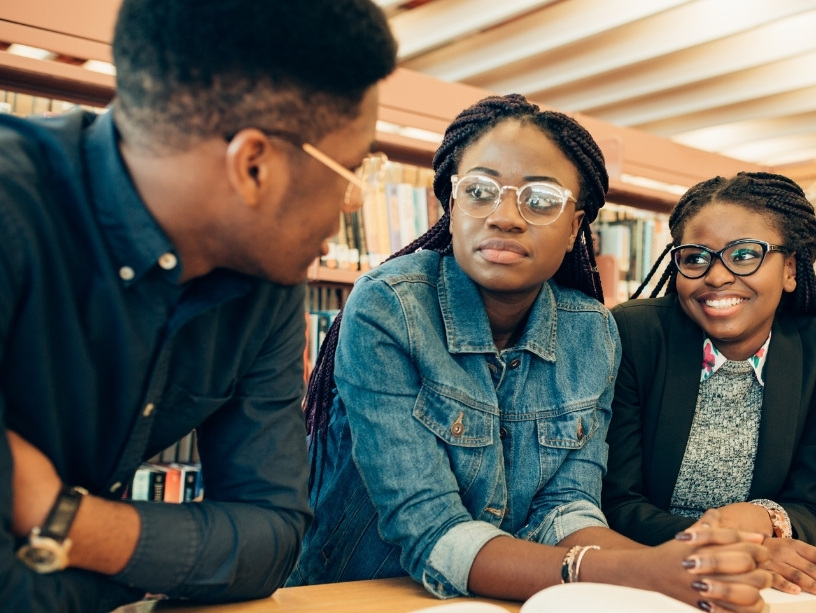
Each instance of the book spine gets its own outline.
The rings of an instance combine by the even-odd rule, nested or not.
[[[130,495],[131,500],[137,500],[146,501],[151,499],[150,494],[150,475],[152,470],[150,466],[142,465],[137,470],[134,475]]]
[[[166,473],[156,467],[152,467],[150,474],[150,500],[160,502],[164,500],[164,490]]]

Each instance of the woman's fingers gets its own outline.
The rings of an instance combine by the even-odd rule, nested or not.
[[[787,579],[777,572],[771,570],[772,576],[772,587],[777,590],[788,593],[794,594],[800,592],[801,588]]]
[[[769,559],[768,549],[758,544],[752,543],[739,543],[734,545],[717,547],[708,547],[699,549],[685,558],[682,563],[683,567],[692,574],[735,574],[744,573],[754,570],[758,564],[766,563]]]
[[[811,593],[816,593],[816,552],[816,548],[803,542],[789,539],[769,538],[764,542],[770,553],[770,560],[761,565],[775,574],[774,587],[783,591],[794,593],[801,589]]]
[[[700,600],[698,604],[703,610],[716,611],[739,611],[740,613],[761,612],[764,604],[761,598],[760,590],[770,586],[772,581],[770,572],[758,569],[747,573],[725,577],[720,575],[697,578],[691,586],[700,593]]]
[[[674,537],[678,540],[690,542],[699,545],[723,545],[741,542],[747,542],[759,544],[763,542],[765,536],[758,533],[746,532],[728,528],[721,528],[700,524],[696,524],[685,531],[678,534]]]

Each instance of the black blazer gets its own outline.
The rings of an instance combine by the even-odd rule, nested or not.
[[[704,332],[684,314],[675,295],[661,298],[632,300],[612,309],[621,337],[623,354],[612,407],[612,418],[608,434],[609,460],[602,495],[603,508],[612,529],[649,546],[665,542],[694,522],[689,518],[671,515],[668,510],[688,439],[699,390]],[[816,318],[778,315],[775,320],[763,375],[765,383],[756,460],[748,500],[766,497],[784,506],[791,519],[795,537],[816,545]]]

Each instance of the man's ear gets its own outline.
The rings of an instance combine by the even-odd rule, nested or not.
[[[280,146],[257,129],[246,129],[239,132],[230,142],[227,148],[225,163],[229,181],[235,191],[248,206],[257,206],[263,197],[276,200],[282,198],[289,183],[291,169],[288,157],[282,147],[292,146],[281,142]]]

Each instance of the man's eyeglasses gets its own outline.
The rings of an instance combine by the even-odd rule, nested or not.
[[[671,257],[679,273],[689,279],[697,279],[703,277],[709,270],[715,259],[719,259],[730,272],[737,276],[747,276],[756,272],[762,264],[767,253],[776,251],[788,254],[790,250],[786,246],[777,245],[754,239],[740,239],[727,244],[722,250],[716,251],[702,245],[690,244],[681,245],[671,249]]]
[[[515,190],[517,207],[522,218],[528,223],[534,225],[547,225],[556,221],[563,211],[568,200],[576,201],[570,190],[554,183],[546,182],[530,182],[519,187],[502,185],[493,178],[478,174],[468,174],[461,177],[455,175],[451,176],[452,186],[451,198],[462,212],[474,218],[486,218],[498,207],[507,190]]]
[[[343,208],[344,212],[352,212],[358,210],[364,203],[369,194],[373,191],[381,180],[388,160],[384,153],[373,153],[363,159],[359,166],[353,172],[343,166],[335,160],[312,145],[301,140],[296,134],[281,130],[260,130],[269,137],[280,138],[300,148],[307,154],[349,181],[344,195]],[[228,141],[232,140],[233,136],[226,137]]]

